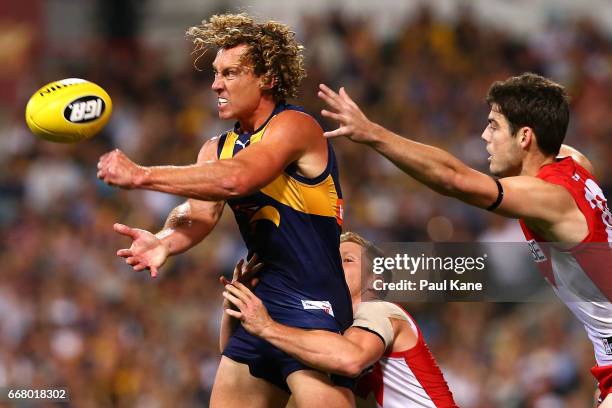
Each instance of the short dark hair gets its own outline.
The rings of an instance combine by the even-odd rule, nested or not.
[[[547,155],[557,155],[565,137],[569,121],[569,99],[564,87],[549,79],[533,73],[525,73],[519,76],[514,76],[502,81],[496,81],[489,89],[486,100],[490,106],[497,105],[510,124],[510,129],[513,135],[522,127],[529,127],[533,129],[539,149]]]

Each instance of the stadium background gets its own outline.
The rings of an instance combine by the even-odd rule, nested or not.
[[[605,1],[436,1],[427,3],[379,1],[368,4],[348,0],[334,8],[321,1],[297,2],[177,1],[11,0],[0,5],[0,332],[0,387],[68,387],[74,407],[206,407],[218,359],[217,336],[221,299],[217,276],[227,272],[244,252],[230,210],[206,242],[167,263],[157,281],[131,271],[114,253],[128,242],[110,229],[115,221],[150,230],[159,230],[168,211],[179,202],[167,194],[111,189],[94,178],[98,155],[117,146],[140,164],[192,164],[202,142],[232,125],[217,120],[209,66],[212,53],[199,60],[202,71],[197,73],[183,30],[216,12],[241,10],[290,23],[306,47],[308,75],[301,92],[301,103],[316,115],[322,106],[315,93],[318,82],[346,86],[371,118],[399,133],[448,149],[472,165],[485,170],[487,155],[479,136],[486,123],[487,106],[482,100],[491,81],[532,70],[561,81],[572,95],[572,116],[567,142],[586,153],[597,167],[600,184],[609,197],[612,191],[612,175],[606,159],[611,156],[612,7]],[[589,407],[595,384],[588,371],[593,364],[592,349],[581,327],[558,300],[538,304],[472,303],[409,304],[445,374],[460,406],[467,408],[502,407]],[[346,206],[346,227],[377,241],[513,241],[521,238],[516,225],[424,190],[370,150],[339,139],[334,143],[339,159]],[[94,139],[73,146],[36,141],[24,125],[23,112],[28,96],[42,84],[65,77],[84,77],[105,87],[113,98],[115,110],[109,126]],[[504,272],[508,280],[521,279],[520,264],[509,264]]]

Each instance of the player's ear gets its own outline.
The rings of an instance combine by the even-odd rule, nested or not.
[[[262,75],[260,78],[260,88],[264,91],[270,91],[276,84],[276,77],[270,74],[271,75]]]
[[[535,141],[535,135],[531,127],[523,127],[519,129],[517,136],[519,144],[523,149],[528,149],[531,144]]]

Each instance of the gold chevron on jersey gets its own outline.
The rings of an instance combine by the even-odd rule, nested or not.
[[[288,206],[297,211],[308,214],[331,217],[335,217],[340,225],[342,224],[342,199],[339,198],[332,175],[328,174],[326,178],[320,182],[314,185],[301,182],[287,174],[283,173],[269,184],[259,191],[278,202]],[[260,142],[264,134],[267,124],[257,132],[250,136],[248,143],[242,144],[239,139],[239,135],[234,131],[228,131],[223,144],[220,155],[220,159],[228,159],[233,157],[236,143],[240,143],[241,149],[247,145]]]
[[[304,213],[315,215],[331,217],[336,217],[339,212],[339,207],[341,203],[338,196],[332,176],[328,175],[324,180],[315,185],[311,185],[303,183],[284,173],[259,191],[268,196],[276,201],[288,206],[297,211]]]

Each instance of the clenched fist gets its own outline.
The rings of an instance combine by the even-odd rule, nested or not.
[[[145,168],[136,164],[132,161],[118,148],[101,156],[97,166],[98,170],[97,177],[110,185],[128,189],[138,188],[145,172]]]

